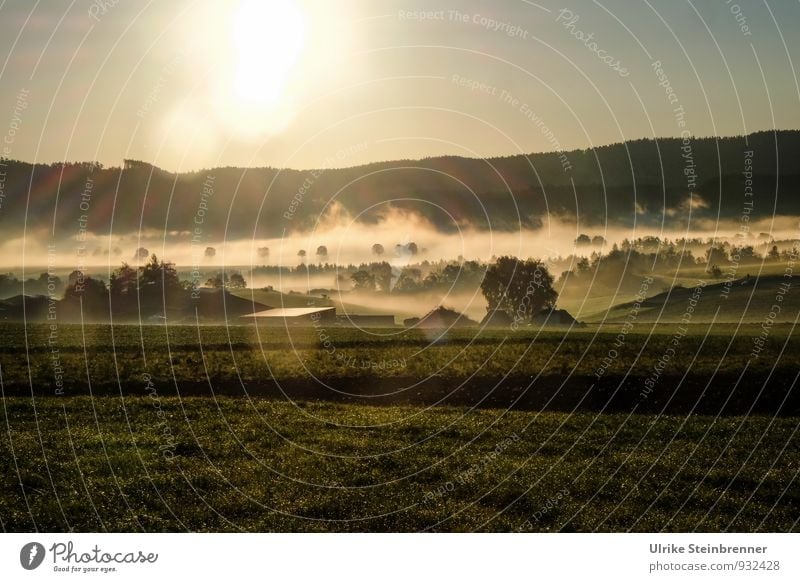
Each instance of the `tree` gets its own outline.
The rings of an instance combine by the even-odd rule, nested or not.
[[[130,267],[127,263],[123,262],[120,268],[112,272],[109,282],[109,291],[113,300],[127,298],[135,295],[138,285],[138,273],[137,269]]]
[[[597,247],[601,247],[605,246],[607,241],[606,240],[603,236],[599,235],[595,235],[591,240],[592,246]]]
[[[592,241],[591,237],[585,234],[580,234],[575,240],[575,245],[580,247],[583,246],[587,246],[591,245]]]
[[[111,273],[108,286],[112,312],[115,317],[123,317],[134,312],[138,305],[137,299],[139,280],[139,270],[128,265],[124,261],[121,266]]]
[[[270,255],[270,251],[269,247],[259,247],[257,250],[258,257],[263,259],[267,259]]]
[[[159,260],[155,254],[152,254],[149,262],[140,268],[140,287],[153,286],[162,287],[166,290],[181,289],[181,284],[174,263]]]
[[[706,260],[706,264],[711,265],[727,264],[729,259],[728,254],[725,249],[721,246],[712,246],[707,250],[705,254]]]
[[[351,277],[355,290],[375,291],[376,285],[375,276],[363,269],[352,274]]]
[[[731,250],[731,257],[734,258],[738,262],[746,263],[749,262],[759,262],[760,260],[756,253],[752,245],[745,245],[740,247],[733,247]]]
[[[419,253],[418,245],[414,242],[410,242],[405,244],[397,244],[395,247],[395,256],[402,257],[415,256]]]
[[[80,302],[83,317],[90,319],[106,316],[108,308],[108,293],[105,283],[101,280],[86,276],[80,276],[66,286],[64,294],[64,300],[69,301]]]
[[[328,250],[326,246],[325,245],[321,245],[317,247],[316,254],[320,261],[324,260],[327,258],[328,254]]]
[[[499,310],[505,312],[519,322],[530,321],[544,308],[551,308],[555,305],[558,295],[553,286],[553,278],[543,262],[533,259],[523,261],[514,257],[504,256],[497,259],[495,263],[488,268],[481,284],[481,289],[487,301],[487,311]]]
[[[106,292],[106,284],[101,280],[87,276],[83,276],[68,284],[63,295],[65,299],[69,298],[82,297],[86,300],[95,298],[100,295],[105,296]]]
[[[243,289],[247,287],[246,281],[241,273],[236,272],[231,274],[228,283],[227,287],[237,289]]]
[[[372,253],[376,256],[380,257],[384,254],[385,250],[382,244],[377,243],[372,246]]]
[[[208,247],[207,246],[204,252],[204,256],[207,258],[212,258],[216,256],[216,249],[213,247]]]
[[[302,249],[298,251],[297,255],[300,259],[301,263],[302,261],[303,263],[307,254],[305,250]]]
[[[777,246],[773,245],[767,255],[767,258],[772,261],[779,261],[780,259],[780,253]]]
[[[403,269],[395,283],[394,290],[400,292],[413,292],[418,290],[421,288],[422,274],[420,268],[409,267]]]
[[[209,278],[206,282],[206,286],[212,288],[217,289],[221,289],[225,287],[229,282],[228,275],[220,272]]]
[[[138,288],[139,302],[143,313],[166,316],[168,311],[177,311],[181,309],[187,294],[187,290],[180,280],[174,264],[166,261],[160,261],[154,253],[148,262],[138,269]]]
[[[135,252],[134,255],[133,260],[138,261],[145,259],[150,255],[149,250],[143,247],[139,247]]]
[[[369,271],[375,283],[375,287],[386,293],[392,292],[392,282],[395,274],[392,267],[388,262],[382,261],[383,262],[371,263]]]

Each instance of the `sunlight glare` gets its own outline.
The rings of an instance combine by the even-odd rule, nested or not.
[[[305,40],[305,25],[302,11],[295,0],[242,0],[233,20],[233,41],[236,48],[234,91],[237,98],[249,103],[270,106],[279,105],[285,96],[286,86],[303,51]]]

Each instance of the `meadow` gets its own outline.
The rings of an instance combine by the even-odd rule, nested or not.
[[[0,526],[7,531],[626,531],[796,531],[800,510],[796,476],[800,469],[797,341],[792,324],[774,324],[765,338],[761,325],[652,324],[643,321],[627,328],[618,323],[560,330],[455,329],[445,334],[429,330],[216,326],[0,325],[2,409],[0,416]],[[754,340],[760,338],[762,349],[753,357]]]
[[[3,399],[0,451],[0,522],[5,531],[708,531],[796,531],[800,502],[797,419],[607,414],[526,413],[494,409],[474,410],[448,408],[386,407],[221,398],[80,397],[68,399]]]
[[[592,377],[615,346],[619,355],[605,369],[606,374],[646,372],[670,346],[690,361],[673,359],[671,368],[681,373],[702,374],[724,371],[750,370],[767,372],[796,366],[798,339],[791,323],[776,323],[766,330],[759,324],[699,324],[686,326],[644,321],[631,324],[620,322],[565,329],[491,329],[463,328],[446,331],[415,329],[363,329],[333,326],[295,328],[210,325],[58,325],[53,329],[47,324],[0,324],[0,361],[7,386],[16,383],[41,385],[53,380],[53,359],[58,356],[67,383],[85,384],[88,378],[96,383],[126,384],[144,372],[167,381],[225,380],[374,377],[495,377],[509,374],[530,375],[566,374]],[[763,337],[759,354],[753,354],[754,339]],[[402,361],[404,365],[369,365]]]

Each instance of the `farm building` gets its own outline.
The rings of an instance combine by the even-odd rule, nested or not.
[[[544,309],[533,318],[533,324],[552,326],[568,326],[585,327],[585,324],[577,321],[565,310],[552,308],[553,309]]]
[[[498,328],[509,328],[513,324],[514,319],[504,311],[499,309],[495,309],[487,312],[487,313],[479,324],[483,327]]]
[[[393,315],[372,315],[347,314],[337,316],[337,323],[341,326],[366,327],[395,327],[395,320]]]
[[[477,325],[477,323],[466,316],[454,310],[441,306],[429,312],[421,318],[411,318],[403,320],[406,327],[415,327],[425,329],[442,329],[456,327],[464,327]]]
[[[336,311],[335,307],[309,307],[307,308],[273,308],[242,316],[244,320],[251,321],[260,325],[278,326],[282,327],[287,326],[302,326],[325,325],[332,325],[336,323]]]

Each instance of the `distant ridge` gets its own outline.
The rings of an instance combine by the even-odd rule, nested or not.
[[[569,219],[579,214],[583,224],[684,224],[687,218],[741,218],[746,187],[753,187],[751,219],[800,214],[800,131],[788,130],[722,138],[697,138],[685,144],[680,138],[643,139],[585,150],[499,157],[484,160],[451,156],[373,163],[356,167],[318,171],[266,168],[218,168],[175,175],[144,162],[127,161],[122,168],[97,168],[91,163],[42,165],[8,161],[0,208],[0,228],[11,237],[27,228],[29,233],[49,233],[55,225],[55,238],[74,237],[81,219],[87,232],[97,234],[138,232],[140,227],[158,232],[190,233],[200,212],[204,241],[274,237],[312,227],[336,194],[336,211],[356,215],[374,204],[376,211],[359,216],[362,223],[375,223],[389,210],[419,214],[444,233],[467,227],[510,231],[541,226],[549,215]],[[405,201],[398,198],[414,198],[435,204]],[[204,189],[214,191],[204,197]]]

